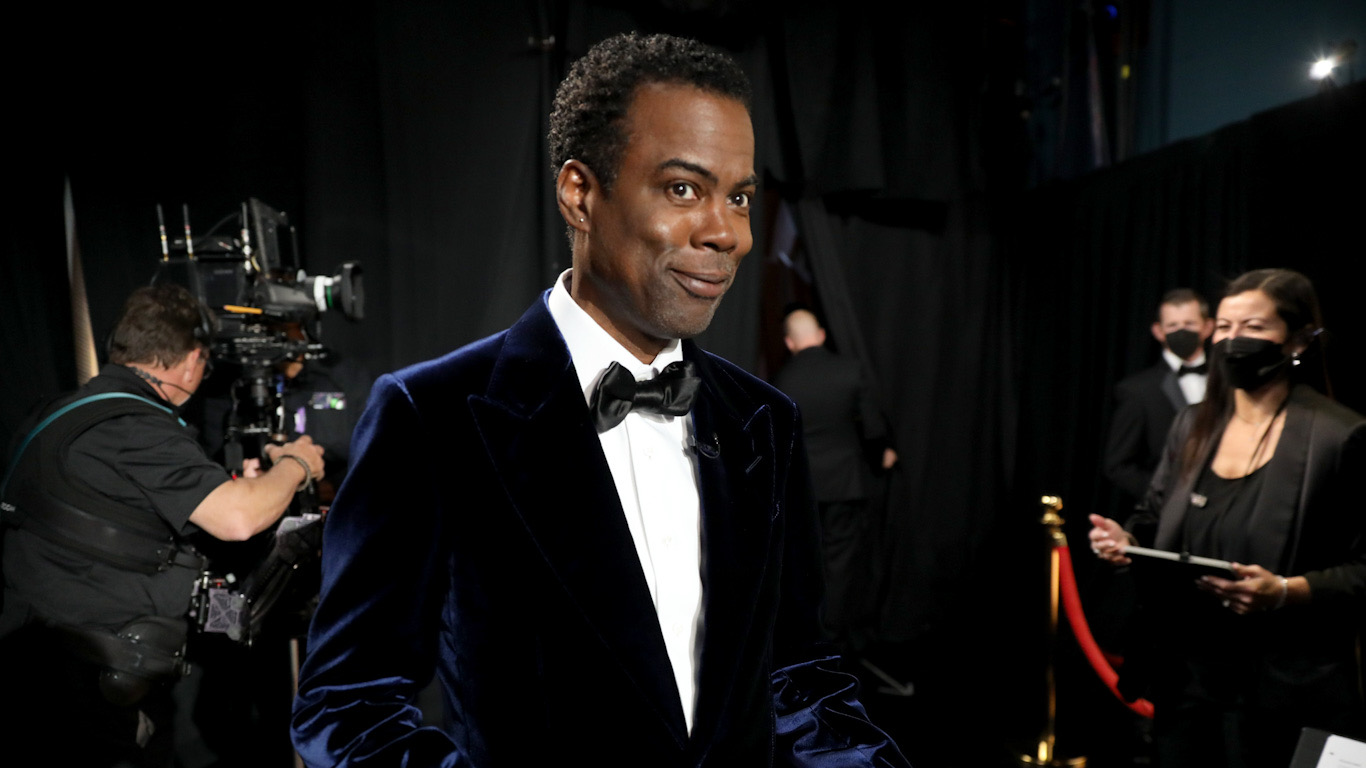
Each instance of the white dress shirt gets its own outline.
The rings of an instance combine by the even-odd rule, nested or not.
[[[1177,375],[1177,382],[1182,392],[1187,404],[1195,404],[1203,401],[1206,392],[1207,374],[1192,374]],[[1183,365],[1197,366],[1206,362],[1205,354],[1202,350],[1194,361],[1188,363],[1180,358],[1164,346],[1162,350],[1163,357],[1168,366],[1175,372]]]
[[[702,624],[702,593],[700,551],[700,501],[695,461],[688,444],[692,417],[675,417],[632,411],[618,426],[598,434],[656,611],[678,689],[687,726],[691,733],[696,697],[697,644]],[[654,377],[670,363],[683,360],[680,342],[674,339],[650,364],[642,363],[593,320],[573,299],[567,288],[573,270],[566,270],[557,280],[548,300],[548,308],[567,346],[587,403],[606,368],[616,361],[640,380]]]

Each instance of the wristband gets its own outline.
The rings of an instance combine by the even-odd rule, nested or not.
[[[1274,610],[1282,608],[1286,603],[1288,596],[1288,580],[1285,576],[1280,576],[1281,593],[1273,609]]]
[[[312,475],[311,470],[306,462],[299,456],[292,454],[282,454],[276,458],[276,464],[281,459],[287,458],[296,461],[303,468],[305,475],[303,480],[296,489],[296,493],[309,487],[312,481]]]

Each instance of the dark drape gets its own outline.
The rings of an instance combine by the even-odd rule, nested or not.
[[[1004,266],[991,237],[994,217],[983,162],[986,150],[980,120],[993,112],[993,94],[986,86],[994,61],[1010,47],[987,48],[989,24],[970,10],[935,7],[873,12],[861,7],[832,5],[785,14],[773,39],[791,124],[782,183],[799,200],[797,219],[817,296],[837,348],[863,363],[892,425],[903,467],[889,476],[884,565],[888,588],[882,628],[885,640],[909,640],[943,619],[972,587],[972,573],[1000,505],[1010,461],[1013,408],[1007,385],[1010,350],[1003,345],[1009,303],[1004,291]]]
[[[549,81],[549,53],[528,43],[541,38],[526,5],[430,2],[379,5],[375,26],[388,226],[385,253],[392,297],[390,355],[397,366],[429,358],[510,325],[566,262],[563,246],[543,253],[551,209],[548,168],[542,150]]]
[[[979,10],[923,5],[891,12],[839,5],[785,15],[774,44],[774,71],[785,86],[787,131],[780,187],[796,201],[800,270],[808,272],[833,345],[862,364],[887,416],[901,464],[886,477],[875,507],[881,510],[879,551],[869,552],[881,576],[879,633],[869,658],[898,680],[913,680],[917,693],[909,700],[879,702],[877,714],[896,725],[917,764],[948,764],[971,723],[993,723],[998,732],[1034,703],[1037,663],[1034,628],[1020,636],[1021,620],[1037,614],[1028,589],[1043,583],[1029,567],[1029,530],[1020,509],[1007,505],[1015,445],[1014,338],[1009,329],[1015,302],[1008,290],[1009,252],[997,237],[1020,179],[1022,123],[997,83],[1016,42],[993,17],[976,15]],[[973,750],[969,764],[987,764],[986,751]],[[992,688],[1017,691],[1022,696],[992,697]]]
[[[0,289],[7,295],[0,303],[0,342],[6,373],[0,399],[0,438],[7,447],[12,433],[41,399],[75,385],[76,373],[71,315],[67,305],[68,283],[65,245],[62,233],[62,178],[49,174],[20,174],[10,181],[22,185],[27,194],[15,200],[9,211],[27,226],[4,227],[3,256],[0,260]]]
[[[69,177],[98,354],[126,295],[151,278],[159,255],[155,203],[165,204],[172,238],[182,229],[181,203],[189,203],[193,228],[199,235],[253,194],[298,215],[302,180],[301,68],[303,18],[285,8],[257,14],[245,6],[240,14],[158,14],[150,10],[95,6],[75,14],[70,8],[36,6],[16,10],[5,26],[12,39],[2,52],[11,117],[6,149],[6,234],[0,272],[3,377],[0,381],[0,433],[7,439],[36,401],[75,386],[62,213],[62,180]]]

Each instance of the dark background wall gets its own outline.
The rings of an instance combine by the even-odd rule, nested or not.
[[[1366,43],[1366,5],[1352,0],[1319,0],[1303,3],[1285,3],[1272,0],[1201,0],[1197,2],[1166,0],[1154,4],[1164,26],[1165,70],[1152,73],[1161,86],[1148,109],[1154,118],[1152,136],[1138,148],[1147,151],[1173,141],[1203,135],[1235,121],[1309,95],[1304,75],[1310,63],[1347,40]],[[1358,59],[1355,65],[1366,75],[1366,59]]]
[[[1162,290],[1183,283],[1216,295],[1224,279],[1258,266],[1297,266],[1319,283],[1334,333],[1340,398],[1363,410],[1366,397],[1354,360],[1366,351],[1366,330],[1353,316],[1360,277],[1359,198],[1322,191],[1361,185],[1366,94],[1359,83],[1318,94],[1295,55],[1350,37],[1366,41],[1361,4],[1327,0],[1294,4],[1159,1],[1118,3],[1014,2],[913,5],[894,12],[822,2],[428,2],[302,9],[242,3],[168,13],[99,10],[72,17],[33,11],[8,26],[4,57],[12,105],[5,180],[10,220],[0,254],[0,424],[7,439],[35,401],[74,385],[61,195],[69,178],[97,339],[104,338],[126,293],[149,280],[158,251],[154,204],[178,227],[182,202],[200,232],[253,196],[288,212],[297,226],[309,273],[328,273],[345,260],[364,262],[368,308],[362,324],[326,317],[325,341],[376,373],[433,356],[507,326],[568,262],[562,224],[553,208],[543,139],[550,95],[569,62],[602,36],[630,29],[694,35],[732,51],[754,78],[759,171],[764,180],[754,248],[703,345],[765,376],[780,364],[775,312],[789,298],[814,300],[830,319],[834,345],[861,360],[876,383],[904,462],[887,480],[879,663],[918,692],[908,699],[870,697],[922,765],[987,765],[1038,730],[1044,572],[1036,502],[1042,493],[1063,495],[1075,538],[1085,512],[1115,504],[1096,469],[1115,380],[1156,358],[1145,328]],[[1064,679],[1073,712],[1113,708],[1080,671]],[[1082,751],[1106,748],[1079,725],[1069,735]],[[1133,64],[1127,86],[1117,76],[1122,60]]]

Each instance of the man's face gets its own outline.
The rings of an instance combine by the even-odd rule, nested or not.
[[[1213,321],[1203,316],[1198,302],[1192,301],[1179,304],[1162,304],[1159,309],[1159,319],[1152,327],[1153,336],[1161,343],[1165,344],[1167,334],[1180,330],[1188,330],[1198,334],[1201,344],[1190,357],[1195,357],[1203,348],[1203,344],[1210,336],[1213,331]]]
[[[627,142],[610,195],[594,185],[583,201],[587,216],[585,248],[576,247],[572,288],[575,299],[603,327],[642,361],[650,361],[670,339],[693,337],[707,328],[741,261],[751,247],[750,207],[757,183],[753,168],[754,140],[749,114],[740,102],[683,84],[647,84],[639,88],[624,120]]]

